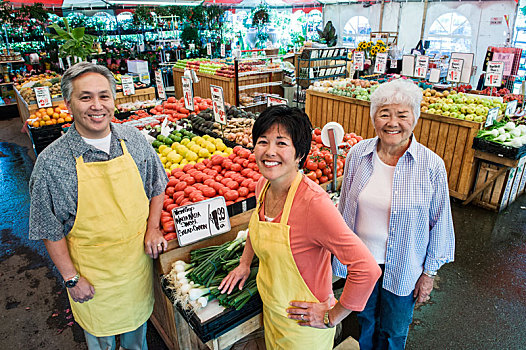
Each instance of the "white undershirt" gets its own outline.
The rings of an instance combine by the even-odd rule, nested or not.
[[[387,165],[381,161],[375,149],[373,158],[374,157],[373,171],[370,180],[358,196],[356,225],[355,226],[357,234],[368,248],[379,265],[385,263],[386,245],[388,236],[392,189],[393,178],[395,167]]]
[[[111,131],[106,137],[99,139],[91,139],[83,137],[81,138],[88,144],[94,146],[94,147],[107,153],[109,155],[110,151]]]

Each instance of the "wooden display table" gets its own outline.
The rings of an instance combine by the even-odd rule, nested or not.
[[[421,113],[420,118],[414,130],[414,135],[419,142],[440,156],[444,161],[448,175],[449,191],[451,196],[463,200],[467,198],[473,185],[476,172],[475,159],[475,151],[472,147],[474,138],[483,124],[425,113]],[[346,132],[354,132],[364,138],[371,138],[376,136],[370,116],[370,102],[331,94],[307,90],[305,110],[314,126],[323,127],[327,122],[335,121],[341,124]]]

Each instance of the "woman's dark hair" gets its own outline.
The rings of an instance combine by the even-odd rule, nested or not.
[[[269,107],[261,113],[254,123],[252,131],[253,144],[256,145],[258,138],[275,124],[283,126],[291,138],[295,149],[295,156],[300,159],[299,165],[300,169],[303,168],[304,163],[310,150],[312,137],[312,126],[307,114],[300,109],[295,107],[290,107],[283,105]]]

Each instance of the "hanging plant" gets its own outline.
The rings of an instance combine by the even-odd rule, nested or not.
[[[198,29],[190,25],[189,25],[185,27],[181,33],[180,39],[187,48],[189,47],[189,44],[194,44],[197,49],[199,42],[199,34]]]
[[[264,26],[269,23],[269,17],[268,8],[263,5],[258,6],[253,13],[252,18],[252,25],[257,27],[261,27]]]
[[[152,12],[152,8],[146,6],[141,5],[137,6],[133,14],[133,24],[138,27],[141,26],[146,25],[153,26],[154,24],[154,19],[151,13]]]
[[[216,28],[221,28],[222,25],[224,21],[222,20],[225,13],[225,10],[221,7],[217,5],[212,5],[205,7],[206,16],[209,28],[209,29]]]
[[[56,34],[46,33],[46,36],[52,39],[66,41],[60,46],[59,53],[59,57],[75,56],[79,57],[83,60],[85,60],[87,56],[96,51],[92,49],[95,38],[95,36],[85,34],[85,27],[70,28],[67,18],[62,18],[66,29],[64,30],[54,23],[50,27],[55,30]]]
[[[199,26],[203,25],[206,20],[206,14],[203,6],[202,5],[198,5],[198,6],[193,7],[190,13],[189,19],[191,23],[197,26]]]

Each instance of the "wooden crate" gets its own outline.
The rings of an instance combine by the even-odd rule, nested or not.
[[[483,124],[442,116],[422,113],[420,118],[414,130],[414,135],[419,142],[440,156],[444,161],[447,170],[450,195],[456,198],[463,200],[467,198],[474,182],[475,174],[473,140]],[[311,120],[313,126],[323,127],[327,122],[334,121],[341,123],[346,132],[354,132],[364,138],[371,138],[376,136],[370,116],[370,102],[357,99],[308,90],[305,109]]]
[[[129,102],[142,101],[156,99],[155,87],[148,87],[150,88],[140,89],[136,89],[134,95],[129,95],[125,96],[122,92],[118,92],[116,95],[115,104],[116,105]]]

